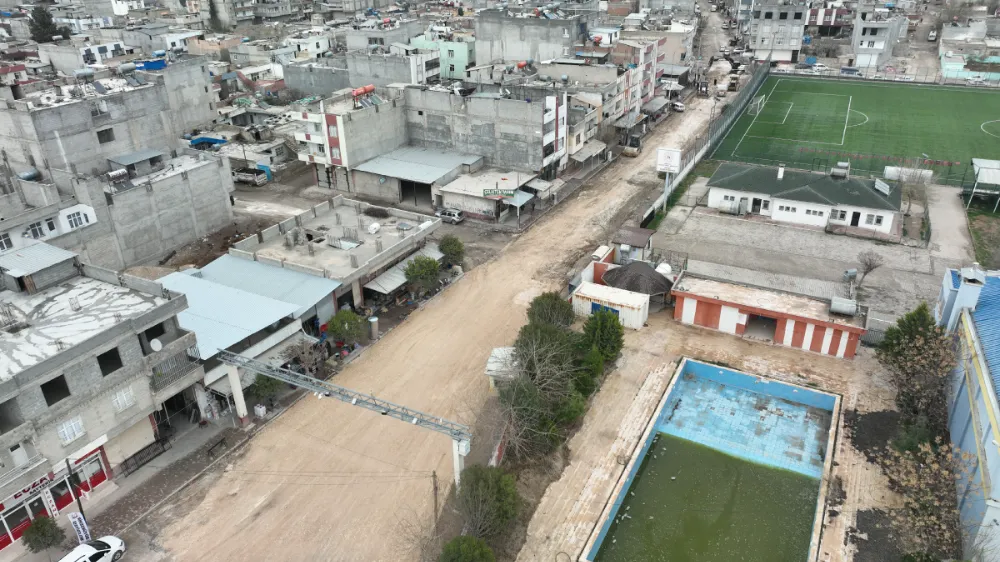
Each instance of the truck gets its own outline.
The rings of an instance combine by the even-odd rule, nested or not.
[[[632,157],[638,157],[641,152],[641,137],[637,134],[631,134],[623,143],[624,149],[621,156]]]
[[[232,170],[233,181],[243,183],[259,186],[263,185],[267,183],[267,173],[263,170],[252,168],[239,168]]]

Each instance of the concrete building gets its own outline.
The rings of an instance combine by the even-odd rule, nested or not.
[[[332,52],[335,46],[335,41],[333,36],[330,32],[309,30],[296,33],[286,37],[284,41],[285,46],[292,47],[295,53],[295,57],[301,59],[316,59]]]
[[[371,205],[337,196],[303,213],[262,231],[233,245],[228,254],[233,256],[333,280],[340,283],[335,292],[336,309],[346,306],[363,307],[367,296],[362,287],[424,246],[428,236],[440,226],[440,220],[434,217],[389,208],[389,218],[374,219],[363,212]],[[368,294],[370,298],[378,297],[374,292]]]
[[[985,20],[972,20],[958,26],[944,26],[941,30],[938,45],[938,50],[943,78],[947,80],[961,80],[976,79],[992,82],[1000,80],[1000,72],[995,71],[997,65],[1000,61],[1000,19],[992,18]]]
[[[350,172],[350,192],[359,196],[429,212],[436,208],[448,207],[438,189],[461,175],[477,171],[483,166],[484,158],[477,155],[433,149],[409,147],[402,147],[376,157],[354,167]]]
[[[0,85],[7,86],[14,86],[29,80],[28,70],[25,64],[20,64],[0,63]]]
[[[520,216],[533,201],[534,195],[525,188],[536,176],[512,171],[485,170],[475,174],[465,174],[433,190],[437,207],[458,209],[471,218],[498,223],[519,223]]]
[[[283,65],[284,78],[286,86],[305,95],[324,96],[350,87],[352,82],[347,67],[346,59],[342,57],[337,58],[326,58],[314,61],[290,63]]]
[[[195,335],[180,328],[176,316],[188,306],[185,298],[153,282],[80,263],[75,255],[40,242],[0,253],[0,320],[5,333],[0,342],[0,453],[5,472],[0,477],[0,498],[4,509],[0,529],[0,549],[19,539],[34,518],[76,509],[75,500],[91,501],[89,493],[117,475],[127,459],[144,449],[151,458],[157,452],[150,450],[171,426],[187,424],[187,416],[174,417],[193,400],[191,386],[205,375],[200,365],[189,358],[186,350],[195,344]]]
[[[844,177],[828,174],[731,163],[724,163],[708,181],[709,190],[708,207],[732,214],[753,214],[768,217],[775,221],[819,227],[849,227],[888,235],[894,233],[900,226],[901,190],[880,180]]]
[[[423,50],[435,50],[439,51],[440,76],[445,79],[463,80],[467,77],[466,70],[476,65],[475,38],[470,34],[459,34],[449,29],[443,32],[431,31],[426,32],[423,36],[415,37],[410,40],[410,45]]]
[[[809,13],[809,2],[805,0],[763,0],[762,2],[753,4],[749,26],[748,48],[752,49],[756,60],[770,59],[774,61],[797,62]]]
[[[774,286],[752,284],[744,277],[738,281],[715,277],[684,270],[675,280],[671,293],[674,300],[674,319],[683,323],[714,329],[741,337],[763,341],[841,358],[853,358],[865,329],[866,310],[853,301],[837,297],[820,299],[813,296],[794,293]],[[836,308],[842,302],[845,309]],[[757,275],[748,279],[762,278]]]
[[[423,33],[426,24],[416,19],[409,19],[405,20],[389,18],[388,24],[378,19],[368,19],[361,22],[353,22],[351,29],[347,29],[344,33],[347,50],[352,51],[364,50],[374,46],[386,48],[395,43],[402,44],[408,44],[411,39]]]
[[[1000,433],[1000,397],[997,390],[1000,382],[1000,272],[982,270],[977,263],[959,270],[950,269],[945,272],[940,293],[934,310],[936,321],[956,337],[958,362],[953,372],[948,398],[949,429],[952,442],[962,453],[970,456],[972,472],[960,475],[957,491],[965,557],[972,558],[985,549],[988,553],[996,543],[996,522],[1000,517],[1000,490],[991,483],[1000,478],[1000,448],[997,438]]]
[[[510,7],[504,10],[488,9],[478,14],[475,22],[476,56],[478,64],[509,61],[524,61],[530,59],[540,61],[570,56],[577,44],[585,42],[589,37],[588,30],[596,24],[597,12],[583,12],[553,19],[526,16],[534,13],[534,9]],[[523,17],[511,17],[510,13]]]
[[[101,44],[95,44],[87,38],[78,39],[71,37],[70,39],[51,43],[43,43],[38,45],[38,56],[41,62],[51,65],[53,69],[71,76],[75,71],[91,65],[108,65],[110,59],[122,57],[133,54],[136,50],[120,42],[113,42]]]
[[[163,23],[151,23],[132,27],[111,27],[94,30],[92,34],[98,40],[102,42],[121,42],[149,54],[159,51],[188,52],[188,39],[205,39],[205,31],[198,29],[191,29],[176,27]]]
[[[427,50],[401,44],[393,44],[387,50],[380,47],[346,53],[346,63],[351,84],[372,84],[379,87],[394,84],[426,84],[440,82],[440,53],[436,50]]]
[[[210,35],[202,39],[196,37],[188,39],[188,52],[192,55],[203,55],[210,59],[225,61],[230,61],[230,49],[241,44],[243,38],[233,35]]]
[[[82,6],[87,13],[104,18],[110,18],[114,16],[124,17],[128,15],[130,11],[137,10],[142,10],[146,8],[144,0],[82,0]]]
[[[676,65],[685,64],[693,52],[693,48],[696,26],[674,22],[666,29],[654,31],[639,30],[631,31],[622,31],[621,39],[640,43],[642,45],[653,42],[657,60],[659,65]]]
[[[897,15],[883,5],[877,4],[859,4],[855,11],[852,38],[854,57],[853,66],[861,68],[878,68],[890,62],[894,46],[900,38],[905,38],[909,19],[902,15]]]
[[[661,65],[665,63],[666,53],[662,51],[666,43],[666,39],[662,37],[654,40],[631,39],[624,39],[615,43],[612,52],[612,61],[617,64],[625,66],[633,66],[639,70],[639,96],[643,103],[648,102],[653,98],[659,77],[664,73]]]
[[[6,152],[8,165],[16,172],[38,170],[44,180],[52,181],[51,169],[65,170],[72,173],[106,173],[108,158],[145,149],[169,151],[183,134],[216,118],[215,105],[211,100],[210,81],[204,58],[192,57],[170,63],[156,60],[157,71],[139,71],[123,74],[107,70],[82,73],[79,78],[65,78],[16,86],[0,86],[0,147]]]
[[[275,41],[262,39],[238,44],[229,49],[231,64],[241,66],[251,66],[272,63],[285,64],[294,60],[296,55],[295,47],[281,44]]]

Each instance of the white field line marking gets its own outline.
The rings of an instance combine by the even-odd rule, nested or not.
[[[771,140],[778,140],[790,142],[817,144],[837,146],[842,146],[843,143],[836,143],[816,141],[811,141],[795,139],[789,139],[776,137],[751,136],[747,138],[755,138]]]
[[[1000,135],[995,134],[990,132],[986,130],[985,125],[992,123],[1000,122],[1000,120],[990,120],[992,121],[987,121],[981,124],[981,130],[985,133],[991,136],[998,138],[1000,138]]]
[[[849,103],[846,117],[845,118],[845,124],[842,136],[842,140],[840,144],[843,145],[846,138],[846,131],[849,120],[851,109],[852,95],[849,99]]]
[[[827,93],[813,92],[804,92],[792,90],[780,90],[775,93],[789,93],[797,95],[819,95],[839,97],[851,97],[848,95]]]
[[[759,116],[760,112],[754,116],[750,126],[749,126],[732,152],[730,157],[735,157],[735,154],[740,146]],[[767,102],[774,90],[780,82],[780,79],[772,88],[772,89],[769,93],[765,98],[765,107]],[[763,107],[760,109],[763,110]]]
[[[771,102],[774,103],[779,103],[788,104],[788,109],[787,107],[786,113],[782,121],[780,122],[763,121],[762,124],[777,124],[782,125],[786,123],[787,118],[794,103],[792,102]]]
[[[857,124],[851,125],[848,127],[855,127],[860,126],[865,124],[869,121],[869,117],[864,113],[856,110],[851,110],[855,113],[857,113],[865,117],[865,121],[862,122]]]

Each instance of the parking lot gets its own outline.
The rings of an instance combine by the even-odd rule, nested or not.
[[[811,228],[783,225],[719,214],[703,207],[690,208],[674,207],[669,218],[663,221],[652,241],[654,249],[687,252],[689,258],[770,272],[834,281],[841,281],[845,270],[858,267],[856,257],[859,252],[873,250],[884,257],[885,265],[868,276],[861,292],[862,302],[882,313],[900,316],[924,300],[934,301],[945,269],[970,262],[967,227],[956,197],[952,197],[949,188],[933,187],[930,192],[930,213],[933,230],[931,244],[927,249],[830,234]]]

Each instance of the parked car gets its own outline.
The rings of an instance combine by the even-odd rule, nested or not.
[[[678,112],[683,112],[685,111],[685,107],[684,103],[677,101],[673,102],[672,103],[672,107],[673,111]]]
[[[823,73],[827,72],[831,70],[829,67],[822,63],[816,63],[811,66],[813,70],[818,72]]]
[[[927,40],[930,42],[935,42],[937,38],[937,33],[936,29],[932,29],[928,34]]]
[[[717,12],[718,8],[715,4],[712,4],[710,8],[710,11],[713,12]]]
[[[61,558],[59,562],[111,562],[120,560],[126,551],[126,545],[121,539],[113,536],[104,536],[79,545],[68,554]]]
[[[443,208],[435,211],[435,216],[439,217],[444,222],[448,222],[454,224],[458,224],[464,221],[464,213],[460,210],[447,208]]]
[[[979,75],[975,75],[967,78],[967,84],[971,86],[981,86],[986,85],[986,81],[983,76]]]

